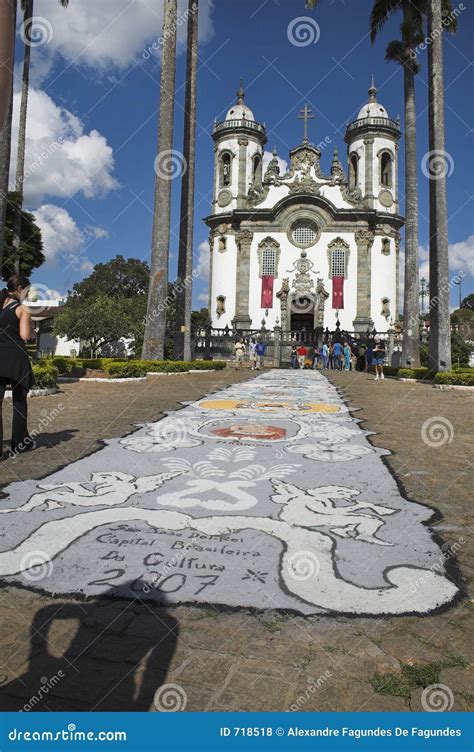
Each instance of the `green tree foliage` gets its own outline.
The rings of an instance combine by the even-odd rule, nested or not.
[[[456,309],[451,315],[451,324],[464,339],[474,342],[474,309],[468,305],[463,305],[467,298],[465,298],[461,303],[461,308]],[[473,298],[474,296],[469,296]]]
[[[194,331],[199,328],[204,328],[209,322],[209,311],[207,307],[191,312],[191,320],[192,330]]]
[[[461,301],[461,309],[467,309],[474,310],[474,293],[472,293],[467,296]]]
[[[451,340],[452,362],[453,366],[463,365],[465,366],[469,364],[470,356],[472,349],[472,345],[466,340],[461,332],[451,332]]]
[[[20,243],[20,273],[29,276],[33,270],[41,266],[45,260],[40,229],[35,222],[34,215],[23,210],[22,215]],[[19,206],[20,200],[19,194],[11,191],[8,196],[5,231],[5,240],[2,271],[2,276],[5,281],[15,270],[15,254],[13,248],[13,229],[15,208]]]
[[[109,262],[96,265],[90,276],[75,285],[69,295],[63,311],[54,321],[54,334],[88,343],[92,354],[96,355],[102,346],[123,338],[135,340],[143,338],[144,321],[146,311],[149,270],[147,264],[135,259],[126,259],[119,255]]]

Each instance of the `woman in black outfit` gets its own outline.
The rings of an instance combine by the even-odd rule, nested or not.
[[[0,458],[3,454],[3,428],[1,410],[6,388],[10,384],[12,388],[13,412],[11,450],[15,453],[23,452],[32,448],[32,442],[28,434],[27,425],[27,394],[33,384],[33,375],[25,344],[33,335],[29,310],[21,303],[27,296],[30,282],[24,275],[14,274],[8,280],[6,288],[0,292]]]

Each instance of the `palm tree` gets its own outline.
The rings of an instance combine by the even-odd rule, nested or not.
[[[443,24],[443,12],[447,10],[442,0],[430,0],[428,11],[428,36],[431,41],[428,50],[429,83],[428,90],[429,112],[429,149],[432,161],[438,160],[439,170],[430,169],[429,194],[430,224],[429,257],[430,299],[429,365],[437,371],[446,371],[451,369],[451,349],[449,292],[448,233],[446,184],[446,162],[444,114],[443,51],[442,27],[455,31],[456,20],[454,15],[445,16]],[[446,23],[447,18],[451,23]]]
[[[405,140],[405,212],[406,216],[405,235],[405,272],[403,313],[404,329],[402,356],[402,366],[420,366],[419,341],[419,270],[418,229],[418,188],[416,146],[416,124],[415,77],[419,70],[416,47],[423,41],[422,29],[423,19],[420,7],[421,3],[411,0],[375,0],[370,19],[370,32],[372,44],[391,14],[399,7],[402,11],[401,39],[389,43],[386,50],[385,60],[398,62],[403,67],[404,77],[404,99],[405,109],[404,118]]]
[[[0,270],[2,267],[5,220],[6,214],[8,191],[12,119],[13,93],[14,44],[15,38],[16,14],[16,0],[0,0]]]
[[[23,200],[23,191],[25,156],[26,140],[27,110],[28,106],[31,45],[29,41],[31,37],[34,5],[34,0],[21,0],[21,5],[23,12],[23,28],[24,50],[21,103],[20,107],[16,170],[15,191],[18,195],[19,202],[15,212],[13,231],[13,251],[17,271],[19,268],[20,260],[19,256]],[[58,0],[62,7],[67,7],[70,0]]]
[[[176,303],[176,326],[174,340],[174,359],[191,360],[191,324],[192,290],[193,240],[195,164],[196,132],[197,79],[198,39],[198,0],[189,0],[188,13],[187,46],[183,155],[184,168],[181,190],[180,225],[177,284],[178,288]]]
[[[146,359],[162,359],[164,355],[164,345],[166,333],[166,304],[168,281],[171,200],[171,185],[173,154],[172,150],[173,140],[174,105],[176,62],[177,0],[164,0],[163,33],[163,49],[161,63],[159,122],[158,131],[158,151],[155,163],[156,176],[150,271],[150,280],[142,357]]]

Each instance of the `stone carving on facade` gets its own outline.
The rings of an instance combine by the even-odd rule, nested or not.
[[[253,232],[249,229],[244,228],[237,231],[236,236],[236,240],[240,251],[245,247],[250,247],[253,237]]]
[[[322,278],[318,278],[316,288],[315,320],[315,328],[319,327],[323,327],[324,323],[324,310],[326,301],[329,297],[329,292],[326,291]]]
[[[382,306],[381,310],[381,314],[387,321],[389,320],[391,316],[390,307],[390,300],[385,297],[381,299]]]
[[[297,297],[303,297],[306,295],[314,295],[314,278],[313,280],[310,273],[314,273],[314,263],[308,259],[306,251],[302,250],[300,256],[300,258],[293,263],[293,271],[295,275],[292,281],[293,294]]]
[[[395,250],[397,255],[399,254],[401,241],[401,236],[399,232],[397,231],[396,230],[395,237]]]
[[[288,305],[288,298],[290,291],[289,278],[287,277],[282,279],[282,285],[280,289],[276,294],[276,296],[280,301],[280,320],[284,328],[286,326]]]
[[[355,235],[354,235],[357,246],[366,246],[369,251],[374,241],[374,231],[368,228],[366,229],[362,229],[356,230]]]
[[[222,295],[218,295],[216,298],[216,314],[219,319],[226,311],[225,305],[226,297]]]
[[[363,200],[363,196],[361,191],[359,187],[349,188],[349,185],[341,185],[341,194],[344,199],[349,203],[354,205],[361,204]]]
[[[346,182],[346,176],[342,164],[339,159],[337,145],[334,148],[333,158],[331,168],[331,175],[334,183]]]
[[[269,184],[265,183],[266,177],[266,173],[263,186],[257,186],[251,185],[248,192],[247,197],[247,202],[249,206],[255,206],[263,202],[267,197],[269,192],[270,186]]]
[[[304,175],[310,173],[312,168],[317,177],[325,178],[326,177],[322,171],[320,165],[320,151],[314,148],[303,146],[295,150],[291,155],[291,162],[289,172],[283,177],[293,177],[297,172],[301,172]]]
[[[309,173],[305,173],[301,176],[296,176],[292,182],[282,182],[281,184],[289,187],[289,193],[290,195],[298,193],[307,193],[313,195],[319,195],[321,186],[311,177]]]
[[[276,149],[274,149],[272,158],[269,162],[266,169],[264,177],[264,182],[270,181],[270,178],[274,177],[278,178],[280,174],[280,170]]]

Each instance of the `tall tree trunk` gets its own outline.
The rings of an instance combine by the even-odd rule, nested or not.
[[[430,153],[429,184],[430,234],[429,244],[430,304],[429,364],[438,371],[451,370],[450,292],[449,282],[448,231],[446,184],[446,172],[449,162],[445,149],[444,105],[442,6],[441,0],[431,0],[430,5],[428,30],[431,43],[428,47],[429,85],[429,147]]]
[[[0,0],[0,132],[3,131],[7,118],[9,107],[12,87],[14,60],[15,27],[16,17],[16,0]]]
[[[158,146],[155,167],[156,175],[150,273],[150,281],[142,358],[147,359],[162,359],[164,355],[164,348],[166,333],[167,306],[166,304],[168,279],[171,200],[171,184],[173,165],[173,130],[176,57],[177,0],[164,0],[163,34],[163,49],[161,65],[159,123],[158,130]]]
[[[31,46],[28,42],[31,17],[33,17],[33,8],[34,0],[27,0],[25,7],[23,20],[24,38],[24,52],[22,86],[22,92],[20,110],[17,153],[16,174],[15,190],[19,197],[18,207],[14,214],[13,235],[13,239],[12,243],[15,267],[16,271],[20,271],[20,251],[23,199],[24,168],[25,162],[26,136],[27,115],[29,88],[29,78],[30,68]]]
[[[13,84],[14,50],[16,15],[16,0],[0,0],[0,278],[3,258],[5,221],[8,196],[9,170],[10,162],[13,97]]]
[[[187,50],[185,104],[183,148],[184,166],[181,191],[180,224],[178,267],[176,310],[176,328],[174,342],[174,358],[187,361],[191,360],[191,327],[193,248],[194,202],[195,173],[197,83],[198,39],[198,0],[189,0],[188,11]]]
[[[405,236],[405,270],[403,316],[404,320],[402,355],[402,367],[416,367],[420,365],[419,344],[419,285],[418,212],[418,192],[416,146],[415,72],[413,62],[409,59],[404,62],[405,132],[405,211],[406,215]]]

